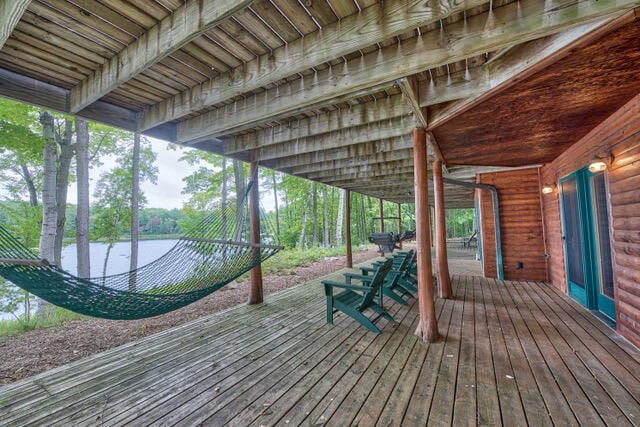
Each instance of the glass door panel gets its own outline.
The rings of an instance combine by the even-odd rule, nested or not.
[[[579,201],[577,177],[572,175],[560,182],[564,232],[563,236],[566,258],[566,265],[569,294],[585,305],[587,305],[587,297],[585,287],[585,266],[583,250],[583,242],[580,217],[580,205]]]
[[[606,195],[607,196],[605,178],[604,173],[600,173],[590,178],[591,190],[591,201],[593,221],[596,268],[597,294],[596,294],[598,309],[611,318],[615,318],[612,260],[611,252],[609,226],[609,216]]]

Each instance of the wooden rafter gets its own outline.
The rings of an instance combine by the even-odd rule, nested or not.
[[[406,101],[410,106],[418,126],[427,127],[427,113],[421,108],[420,101],[420,92],[421,88],[414,74],[396,81]]]
[[[9,37],[20,20],[20,19],[30,3],[30,0],[13,0],[9,1],[4,1],[0,2],[0,50],[2,48]]]
[[[379,152],[369,155],[364,155],[315,163],[310,163],[305,165],[283,169],[283,172],[289,173],[295,175],[303,175],[315,172],[328,170],[341,169],[351,167],[365,166],[375,164],[398,161],[400,160],[405,161],[412,161],[412,153],[410,149],[401,149],[387,152]]]
[[[259,123],[265,123],[274,118],[305,110],[340,96],[387,82],[424,70],[495,50],[547,36],[577,25],[599,19],[603,16],[634,6],[640,2],[633,0],[589,2],[588,7],[580,3],[545,9],[551,2],[542,2],[535,0],[524,0],[495,9],[490,13],[481,14],[445,27],[444,36],[439,30],[425,33],[395,45],[388,46],[331,68],[323,70],[295,81],[233,103],[220,110],[210,112],[178,123],[178,141],[185,141],[212,135],[218,136],[249,128]],[[487,29],[487,22],[502,22],[498,29]]]
[[[392,38],[417,28],[443,19],[450,15],[489,2],[485,0],[470,0],[462,2],[452,0],[438,1],[438,7],[431,7],[429,3],[422,0],[388,0],[363,9],[360,13],[348,16],[337,22],[289,43],[245,64],[242,73],[226,74],[199,85],[145,110],[140,130],[145,130],[165,122],[175,120],[194,111],[226,101],[247,92],[286,78],[332,60],[366,48],[380,41]]]
[[[70,112],[77,113],[92,103],[99,99],[189,42],[203,34],[208,30],[234,14],[234,13],[251,5],[254,0],[213,0],[204,2],[200,0],[188,0],[170,15],[151,28],[133,43],[101,66],[92,74],[71,90],[70,95]]]
[[[371,140],[360,144],[356,144],[302,154],[295,154],[289,157],[285,157],[263,162],[263,164],[278,170],[297,167],[315,163],[346,159],[354,157],[372,155],[376,153],[384,153],[399,150],[405,150],[411,147],[411,138],[401,137],[394,138],[381,140]]]
[[[389,120],[341,130],[307,138],[303,138],[271,145],[261,146],[254,151],[254,156],[261,161],[292,156],[297,156],[301,154],[326,150],[338,147],[362,143],[376,139],[381,139],[396,138],[409,133],[413,126],[410,120],[395,119],[397,120]]]
[[[452,79],[442,78],[436,79],[433,83],[426,81],[422,82],[420,88],[421,98],[419,104],[423,107],[434,105],[450,101],[459,100],[458,102],[434,113],[429,119],[429,126],[434,127],[486,99],[496,92],[501,91],[532,74],[547,67],[580,46],[592,42],[613,29],[633,20],[633,12],[628,12],[613,18],[606,18],[581,25],[542,39],[532,41],[509,50],[496,59],[480,67],[469,70],[466,76],[456,76]]]
[[[233,136],[225,140],[224,147],[225,155],[300,139],[311,137],[352,127],[363,126],[375,122],[381,122],[406,116],[410,113],[409,105],[402,102],[401,95],[395,95],[383,99],[353,106],[347,109],[335,110],[309,118],[300,120],[293,120],[279,126],[260,130],[248,134]]]

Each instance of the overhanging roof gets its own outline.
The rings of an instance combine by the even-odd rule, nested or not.
[[[300,2],[296,0],[231,1],[227,0],[141,0],[136,2],[72,0],[15,1],[2,3],[0,43],[0,95],[191,146],[246,160],[256,160],[266,167],[396,202],[413,202],[413,156],[410,132],[417,125],[427,126],[435,137],[431,155],[443,156],[453,175],[470,179],[483,167],[524,166],[548,161],[640,90],[631,70],[638,70],[638,27],[635,10],[640,1],[499,1],[319,0]],[[472,206],[470,190],[452,187],[446,190],[447,206]],[[601,86],[597,76],[610,82],[602,96],[587,96]],[[579,94],[580,102],[566,103],[572,90]],[[564,97],[553,97],[555,87],[562,87]],[[527,116],[540,126],[527,126]]]

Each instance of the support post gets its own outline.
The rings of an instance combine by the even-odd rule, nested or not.
[[[249,197],[250,225],[250,243],[255,244],[260,244],[260,232],[259,203],[258,166],[257,162],[253,161],[250,164],[251,187]],[[257,304],[263,302],[263,280],[261,266],[259,263],[251,270],[250,275],[251,284],[248,304]],[[260,249],[254,246],[252,249],[252,257],[257,260],[260,255]]]
[[[438,291],[440,298],[452,298],[452,293],[450,276],[448,266],[448,262],[446,242],[446,228],[444,198],[444,190],[442,168],[442,161],[437,159],[432,162],[434,189],[435,215],[435,228],[436,242],[435,246],[436,252],[436,271],[438,287]]]
[[[414,176],[416,220],[417,266],[419,323],[415,332],[423,341],[432,342],[439,338],[435,308],[431,260],[430,227],[430,213],[428,195],[428,176],[427,169],[428,161],[426,139],[426,134],[424,128],[418,128],[413,131]]]
[[[400,236],[402,232],[402,228],[401,209],[401,205],[399,202],[397,205],[398,229],[398,235]],[[404,249],[403,248],[402,241],[399,241],[398,244],[400,250]]]
[[[381,199],[379,199],[379,207],[380,227],[380,232],[384,232],[384,217],[383,200]]]
[[[352,240],[351,235],[351,194],[350,190],[346,190],[345,197],[345,201],[346,231],[345,235],[346,243],[346,268],[353,268]]]

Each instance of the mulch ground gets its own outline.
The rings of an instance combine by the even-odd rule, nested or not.
[[[239,304],[246,303],[250,281],[246,279],[239,282],[235,282],[205,298],[184,308],[160,316],[138,320],[120,321],[89,318],[68,322],[57,328],[41,329],[9,337],[0,337],[0,384],[7,384],[51,369],[88,356],[141,338]],[[345,256],[328,258],[305,267],[300,267],[291,275],[265,275],[264,280],[264,296],[286,288],[312,280],[344,268],[345,264]],[[378,256],[375,248],[353,253],[354,264],[360,263]]]

